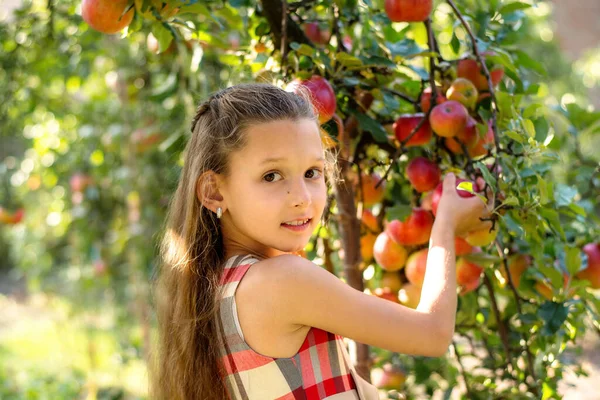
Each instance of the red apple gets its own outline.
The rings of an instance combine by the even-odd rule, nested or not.
[[[459,237],[455,237],[455,254],[457,257],[460,256],[472,253],[473,249],[473,245],[472,247],[465,239]]]
[[[436,215],[438,206],[442,196],[443,192],[443,182],[440,182],[436,188],[433,194],[432,199],[432,211],[434,215]],[[466,191],[457,189],[457,192],[461,197],[466,198],[473,197],[474,195]],[[461,182],[468,182],[470,181],[460,178],[456,178],[456,183],[457,187]],[[473,185],[474,189],[476,189],[475,183]]]
[[[428,211],[421,208],[414,208],[405,221],[393,220],[388,224],[386,229],[392,239],[402,245],[416,245],[428,243],[430,238],[434,220],[433,215]]]
[[[385,230],[377,236],[373,249],[373,253],[376,263],[383,269],[389,271],[396,271],[401,269],[405,265],[407,257],[407,252],[405,248],[393,240]]]
[[[477,289],[481,283],[481,277],[477,277],[477,278],[462,285],[460,285],[460,288],[459,295],[462,296]]]
[[[362,218],[361,220],[362,224],[366,226],[370,231],[379,233],[378,232],[380,231],[378,222],[377,221],[377,217],[373,214],[371,210],[367,209],[363,209]]]
[[[457,76],[463,78],[470,80],[479,91],[483,91],[490,90],[485,76],[479,63],[474,59],[470,58],[460,59],[457,66]],[[491,80],[494,87],[498,85],[504,75],[504,66],[498,65],[489,69]],[[486,53],[490,55],[494,53]]]
[[[583,280],[587,280],[591,283],[591,287],[595,289],[600,289],[600,243],[590,243],[583,246],[583,251],[588,257],[588,264],[587,268],[577,273],[576,277]]]
[[[468,261],[462,257],[459,257],[456,263],[456,277],[458,285],[465,286],[470,283],[480,278],[480,276],[483,271],[482,267],[472,262]]]
[[[471,158],[475,158],[483,156],[487,154],[490,147],[494,145],[495,141],[494,136],[492,121],[488,121],[488,130],[485,136],[483,137],[478,136],[478,140],[476,141],[475,145],[468,150]]]
[[[13,213],[7,210],[0,206],[0,223],[9,225],[13,225],[17,224],[21,222],[24,216],[25,212],[24,208],[19,208]]]
[[[463,154],[463,149],[458,140],[466,146],[468,151],[474,147],[480,139],[477,128],[477,122],[473,117],[469,116],[464,130],[458,133],[455,137],[447,138],[445,140],[446,144],[451,151],[456,154]]]
[[[96,30],[103,33],[110,34],[117,33],[130,24],[134,16],[134,9],[129,10],[124,16],[123,14],[128,6],[128,0],[82,0],[82,19],[91,27]]]
[[[360,244],[361,256],[363,261],[368,262],[373,258],[373,249],[377,238],[377,234],[368,232],[361,236],[360,240]]]
[[[460,103],[456,101],[450,100],[434,107],[431,112],[429,120],[432,129],[438,136],[447,137],[454,137],[465,129],[469,115],[467,109]]]
[[[517,254],[512,256],[508,260],[508,268],[511,279],[514,286],[518,289],[521,279],[522,274],[528,269],[531,264],[532,259],[529,255],[521,254]],[[505,284],[508,284],[508,276],[505,269],[503,265],[501,267],[501,274],[505,280]]]
[[[367,174],[363,173],[361,176],[363,203],[364,207],[371,207],[376,204],[380,203],[383,199],[385,194],[386,182],[382,182],[377,188],[376,186],[381,179],[380,175],[374,172],[371,174]],[[360,198],[357,192],[357,199]]]
[[[426,192],[434,189],[439,184],[441,175],[441,170],[437,164],[424,157],[415,157],[407,164],[406,172],[409,180],[414,188],[419,192]]]
[[[418,22],[425,21],[431,13],[433,6],[433,0],[385,0],[385,10],[389,18],[393,22]]]
[[[431,87],[427,87],[427,88],[423,90],[420,100],[421,111],[424,113],[428,112],[431,105],[432,90]],[[443,103],[447,100],[441,92],[441,88],[437,87],[436,105]]]
[[[393,126],[395,136],[398,141],[403,142],[424,118],[426,114],[420,113],[409,115],[401,115],[396,121]],[[430,124],[428,120],[425,120],[417,132],[405,144],[406,147],[418,146],[426,144],[432,139],[432,132]]]
[[[303,80],[297,79],[293,81],[288,85],[287,90],[298,93],[303,88],[309,91],[313,100],[313,104],[319,117],[319,122],[323,124],[331,119],[336,110],[336,99],[334,90],[327,80],[320,76],[315,75],[307,80]]]
[[[421,291],[420,287],[411,283],[405,283],[399,291],[398,296],[400,303],[406,306],[411,308],[416,309],[420,301]]]
[[[409,282],[419,287],[422,287],[424,279],[426,269],[428,253],[428,249],[423,249],[418,251],[411,254],[408,258],[406,262],[405,272],[407,278]]]
[[[469,80],[465,78],[456,78],[451,85],[446,94],[447,100],[454,100],[459,102],[469,109],[474,109],[478,99],[478,91],[474,84]]]
[[[315,44],[324,45],[328,44],[330,40],[331,36],[331,32],[327,29],[322,29],[318,22],[309,22],[304,25],[304,31],[308,39]]]

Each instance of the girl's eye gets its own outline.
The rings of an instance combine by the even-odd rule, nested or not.
[[[317,168],[313,168],[308,171],[316,171],[316,177],[314,172],[313,174],[313,178],[320,178],[322,173],[323,172],[319,169]]]
[[[268,178],[275,175],[279,175],[280,174],[276,172],[272,172],[267,174],[262,178],[268,182],[272,182],[274,181]]]

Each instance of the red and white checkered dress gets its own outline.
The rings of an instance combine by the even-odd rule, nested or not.
[[[359,399],[354,378],[354,371],[342,352],[341,346],[345,345],[342,337],[314,327],[310,329],[297,354],[290,358],[271,358],[254,352],[245,341],[240,328],[234,296],[239,283],[251,265],[260,260],[250,255],[232,257],[226,261],[221,283],[223,291],[220,307],[220,313],[222,321],[220,334],[224,339],[225,347],[221,349],[221,360],[226,371],[225,382],[227,390],[231,399],[255,400],[288,400]]]

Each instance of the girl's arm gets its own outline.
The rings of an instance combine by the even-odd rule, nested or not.
[[[332,274],[308,260],[291,255],[284,255],[261,261],[256,270],[257,274],[250,302],[255,309],[261,310],[260,325],[274,327],[283,332],[293,332],[304,326],[316,327],[370,345],[400,353],[435,357],[445,354],[453,336],[457,301],[454,240],[455,234],[487,226],[478,219],[486,214],[485,204],[476,197],[465,199],[457,195],[454,175],[449,174],[444,181],[444,188],[430,242],[430,248],[420,302],[416,310],[375,296],[368,295],[349,286]]]

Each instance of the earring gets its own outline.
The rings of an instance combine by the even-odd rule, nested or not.
[[[216,212],[218,220],[219,219],[220,219],[222,215],[223,210],[222,209],[221,207],[218,207]]]

